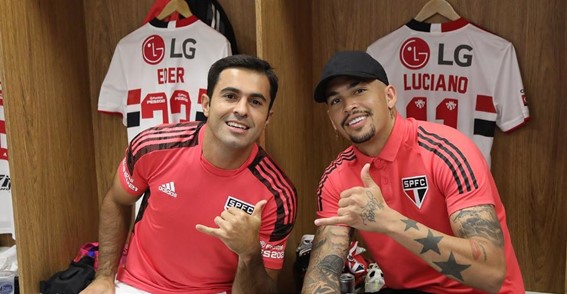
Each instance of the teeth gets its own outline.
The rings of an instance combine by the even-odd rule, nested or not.
[[[365,116],[360,116],[362,117],[358,117],[349,122],[348,125],[353,125],[361,121],[367,117]]]
[[[229,126],[245,130],[249,129],[248,128],[248,127],[234,122],[228,122],[227,125],[229,125]]]

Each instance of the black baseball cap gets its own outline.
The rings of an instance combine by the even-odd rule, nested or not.
[[[326,99],[325,94],[328,82],[333,78],[339,76],[348,76],[365,79],[376,79],[382,82],[386,85],[389,85],[388,79],[386,73],[381,64],[364,51],[341,51],[332,56],[325,66],[321,75],[320,80],[315,89],[314,96],[315,101],[319,103],[325,103]]]

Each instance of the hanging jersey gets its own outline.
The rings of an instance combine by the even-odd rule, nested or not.
[[[2,85],[0,81],[0,234],[4,234],[6,233],[11,234],[13,239],[15,239],[15,231],[12,200],[10,175],[9,168],[8,159],[7,140],[4,114],[3,99]]]
[[[119,41],[114,53],[109,69],[101,87],[98,105],[99,112],[122,114],[124,126],[127,126],[128,141],[144,129],[165,123],[172,123],[193,120],[205,120],[200,103],[202,94],[206,92],[208,71],[211,65],[218,60],[231,54],[230,44],[225,37],[193,16],[182,20],[167,23],[155,20],[142,26]]]
[[[197,231],[194,225],[201,224],[211,227],[218,227],[213,220],[223,211],[230,207],[240,208],[249,214],[253,213],[255,204],[261,200],[268,200],[263,210],[259,236],[264,266],[271,269],[282,269],[287,239],[295,221],[297,201],[295,188],[287,177],[263,149],[256,145],[245,163],[239,169],[225,170],[215,167],[202,156],[202,140],[207,128],[203,122],[187,122],[171,125],[164,125],[145,130],[132,141],[118,170],[122,186],[134,196],[144,193],[143,204],[136,220],[125,255],[125,262],[120,268],[117,280],[151,293],[230,293],[238,262],[238,256],[219,239]]]
[[[230,41],[232,52],[232,54],[238,54],[236,38],[231,24],[225,12],[220,4],[217,0],[186,0],[192,13],[199,19],[213,28],[225,36]],[[156,0],[150,9],[144,20],[144,23],[150,22],[153,19],[158,16],[170,0]],[[166,19],[171,20],[177,20],[181,17],[178,13],[174,13]]]
[[[367,52],[384,66],[390,82],[398,91],[397,109],[403,116],[440,123],[456,128],[473,140],[482,152],[490,166],[490,154],[496,126],[505,132],[511,131],[524,123],[530,117],[514,47],[507,40],[483,30],[462,18],[455,21],[439,24],[430,24],[412,20],[404,26],[376,41],[368,47]]]

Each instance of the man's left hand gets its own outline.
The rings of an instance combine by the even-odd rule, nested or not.
[[[262,211],[267,202],[266,200],[261,200],[255,205],[253,213],[250,215],[238,208],[231,207],[221,213],[219,216],[215,217],[214,221],[218,226],[218,228],[213,228],[199,224],[196,225],[196,229],[201,232],[219,238],[231,250],[241,257],[249,257],[260,252],[259,231],[261,221]]]

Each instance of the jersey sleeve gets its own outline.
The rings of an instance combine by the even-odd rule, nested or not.
[[[264,208],[262,216],[262,223],[259,234],[264,267],[272,269],[281,269],[283,266],[285,249],[289,235],[294,225],[296,212],[295,190],[290,186],[288,191],[283,187],[280,194],[287,194],[287,197],[278,198],[282,201],[276,200],[276,197],[271,198]],[[286,198],[290,200],[288,205],[280,205]]]
[[[447,205],[447,211],[449,215],[461,209],[474,206],[490,204],[495,205],[498,194],[488,166],[481,152],[473,142],[461,133],[451,129],[453,136],[447,136],[449,143],[441,150],[437,153],[445,156],[438,156],[432,164],[435,176],[436,184],[445,196]]]
[[[513,45],[510,42],[504,50],[501,64],[495,85],[495,102],[498,115],[496,123],[501,130],[506,132],[518,127],[526,121],[529,117],[529,112],[523,86],[523,84],[516,55]]]
[[[126,127],[126,112],[125,108],[128,93],[127,86],[127,81],[122,63],[120,51],[120,46],[117,46],[113,55],[109,68],[101,86],[101,89],[99,94],[98,111],[102,113],[117,114],[121,115],[123,118],[123,123]]]
[[[123,187],[128,193],[136,196],[140,195],[148,189],[148,185],[146,173],[147,168],[144,164],[140,156],[136,147],[138,141],[138,137],[144,136],[145,132],[142,132],[132,140],[125,153],[125,156],[119,165],[117,172],[121,183]]]
[[[334,185],[333,180],[331,176],[328,177],[324,175],[321,179],[317,195],[317,208],[317,217],[322,218],[337,216],[338,204],[340,197],[340,192]]]

